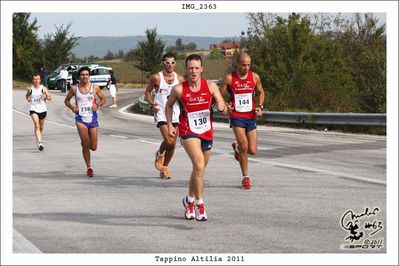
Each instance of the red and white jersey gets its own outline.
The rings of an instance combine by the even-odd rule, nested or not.
[[[212,113],[212,95],[209,89],[206,79],[201,78],[201,85],[200,90],[196,92],[192,92],[189,87],[188,81],[183,82],[182,87],[182,93],[180,99],[180,105],[182,110],[180,114],[179,121],[179,131],[180,136],[186,136],[184,135],[194,134],[204,139],[209,140],[213,140]]]
[[[254,89],[255,91],[256,84],[253,77],[253,72],[249,71],[246,78],[244,79],[239,78],[235,70],[234,72],[231,73],[232,79],[230,86],[230,92],[232,96],[232,103],[233,109],[229,116],[232,118],[239,118],[256,119]]]

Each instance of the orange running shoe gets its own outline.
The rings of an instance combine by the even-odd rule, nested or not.
[[[163,166],[163,168],[161,172],[160,170],[160,175],[161,179],[171,179],[171,177],[168,170],[167,166]]]
[[[157,150],[155,156],[155,160],[154,164],[156,169],[160,171],[164,170],[163,169],[164,156],[163,155],[159,155]]]

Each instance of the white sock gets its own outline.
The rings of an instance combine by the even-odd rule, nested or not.
[[[205,203],[203,201],[203,199],[198,199],[200,200],[195,200],[195,204],[198,205]]]
[[[164,156],[164,154],[162,153],[160,153],[159,149],[157,152],[158,156]]]
[[[194,202],[194,199],[196,198],[189,196],[191,195],[187,195],[187,201],[190,202]]]

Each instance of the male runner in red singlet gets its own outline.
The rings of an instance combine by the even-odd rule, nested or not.
[[[155,155],[155,168],[160,171],[160,177],[163,179],[170,179],[171,177],[168,170],[168,166],[173,156],[176,144],[176,136],[173,138],[168,135],[168,130],[165,113],[165,107],[169,94],[174,86],[183,82],[183,77],[174,72],[176,61],[176,55],[168,53],[163,56],[162,62],[163,66],[163,70],[153,75],[152,76],[145,92],[145,98],[151,107],[154,113],[154,120],[161,133],[163,140]],[[173,108],[173,126],[177,129],[180,111],[178,104],[175,104]],[[150,96],[155,89],[154,99]]]
[[[190,220],[195,218],[198,222],[207,220],[203,198],[203,184],[204,172],[210,156],[213,139],[212,114],[212,97],[216,100],[218,110],[224,114],[228,112],[227,107],[215,83],[208,81],[201,77],[201,72],[203,71],[202,60],[200,56],[196,54],[192,54],[186,58],[186,68],[188,80],[174,87],[171,92],[166,105],[166,117],[170,136],[175,137],[177,132],[172,123],[173,104],[179,99],[181,111],[179,119],[179,133],[181,138],[181,142],[193,165],[189,186],[189,192],[187,196],[183,198],[183,203],[185,210],[185,218]]]
[[[98,128],[97,111],[101,106],[105,104],[106,98],[98,86],[94,84],[90,83],[90,69],[87,67],[83,67],[78,70],[79,82],[76,86],[71,86],[71,87],[64,101],[65,105],[75,114],[75,118],[76,124],[81,141],[83,157],[87,167],[87,171],[86,173],[87,177],[94,177],[94,171],[91,165],[90,154],[90,150],[94,151],[97,149],[98,135]],[[70,104],[71,97],[75,97],[75,105]],[[98,96],[99,101],[96,100]]]
[[[236,140],[232,143],[235,159],[239,162],[243,177],[241,184],[242,188],[246,189],[250,189],[251,185],[248,173],[248,154],[255,155],[257,151],[257,143],[256,116],[262,116],[265,93],[263,89],[259,75],[249,70],[251,63],[251,58],[247,53],[243,52],[237,55],[235,63],[235,71],[226,75],[220,88],[220,92],[224,98],[227,94],[228,90],[231,96],[230,106],[231,110],[230,115],[230,125],[233,129]],[[257,94],[257,105],[255,99],[255,91]]]

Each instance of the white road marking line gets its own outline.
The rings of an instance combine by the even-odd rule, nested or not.
[[[112,137],[124,139],[128,139],[130,137],[119,135],[110,134],[109,136]]]
[[[16,253],[41,253],[43,252],[32,243],[28,240],[20,233],[17,230],[13,229],[13,252]]]
[[[254,158],[248,158],[249,161],[264,163],[275,166],[278,166],[295,169],[326,174],[339,177],[343,177],[351,179],[378,184],[386,185],[386,181],[365,177],[344,173],[335,172],[327,170],[314,168],[310,167],[287,164],[278,162],[262,160]],[[138,142],[156,145],[160,145],[160,142],[156,142],[139,139]],[[76,129],[76,127],[71,126],[51,121],[47,121],[47,122],[63,126],[70,128]],[[213,149],[213,150],[226,156],[230,156],[230,153],[226,153],[220,150]],[[13,111],[28,117],[30,116],[26,114],[17,110],[13,109]],[[116,135],[109,135],[112,136],[122,138],[127,138],[127,137]],[[143,116],[135,114],[135,116]],[[125,107],[120,110],[125,109],[127,107]]]
[[[57,125],[62,126],[73,129],[76,129],[76,126],[72,126],[56,122],[46,119],[46,123],[56,124]],[[14,109],[13,110],[14,112],[18,113],[27,117],[29,117],[31,116],[27,114],[18,110]]]
[[[273,166],[277,166],[299,170],[301,170],[319,173],[330,175],[338,177],[342,177],[354,180],[362,181],[376,184],[385,185],[386,185],[386,181],[382,180],[375,179],[351,174],[338,172],[310,167],[302,166],[295,165],[272,161],[265,160],[253,158],[248,158],[248,161],[263,163],[268,164]],[[232,153],[224,153],[223,151],[217,150],[213,150],[227,157],[232,157]]]
[[[149,141],[141,139],[138,139],[137,142],[145,143],[150,144],[159,145],[162,143],[159,142]]]

